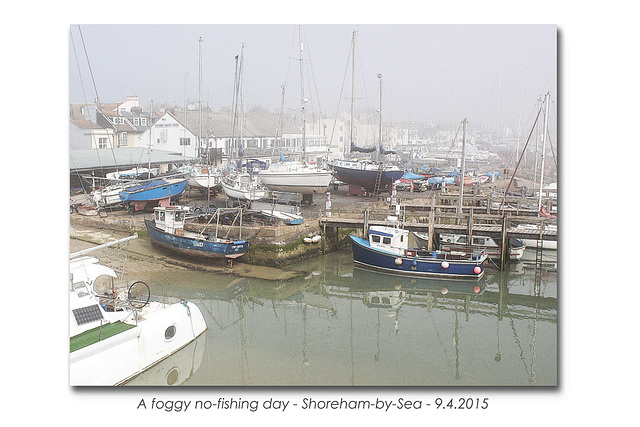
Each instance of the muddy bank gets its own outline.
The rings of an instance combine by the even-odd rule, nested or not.
[[[134,274],[139,271],[160,271],[181,269],[188,270],[209,271],[216,274],[226,274],[270,280],[288,280],[305,274],[306,272],[249,264],[234,260],[231,266],[227,265],[227,260],[193,260],[164,253],[153,247],[150,241],[144,235],[139,237],[124,244],[120,247],[112,247],[99,250],[88,255],[97,257],[101,263],[119,271],[123,268],[128,275]],[[132,235],[134,233],[88,227],[87,225],[71,225],[70,232],[70,242],[69,251],[72,253]]]

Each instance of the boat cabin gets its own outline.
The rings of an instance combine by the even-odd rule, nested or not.
[[[408,247],[409,235],[409,231],[407,230],[397,228],[382,226],[371,226],[368,231],[370,247],[402,255]]]
[[[184,232],[184,228],[186,212],[186,208],[179,206],[168,206],[164,207],[154,207],[154,219],[156,227],[170,234],[182,235]]]

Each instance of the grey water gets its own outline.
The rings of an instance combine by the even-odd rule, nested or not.
[[[287,268],[303,272],[300,277],[285,281],[274,281],[195,271],[136,272],[136,279],[146,281],[157,299],[185,298],[197,304],[205,316],[208,330],[187,347],[130,381],[127,385],[240,386],[556,386],[558,371],[558,282],[555,267],[539,269],[527,262],[512,263],[506,272],[489,268],[485,277],[479,282],[414,279],[382,274],[354,268],[350,250],[328,254]]]

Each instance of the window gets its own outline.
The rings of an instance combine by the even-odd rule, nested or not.
[[[380,236],[376,235],[372,235],[372,241],[375,243],[380,243]]]
[[[107,148],[107,138],[99,138],[98,141],[98,148]]]
[[[391,238],[389,237],[383,237],[383,243],[386,244],[391,244]]]
[[[140,125],[140,119],[136,117],[137,118],[133,118],[133,124],[136,126]]]
[[[119,134],[119,146],[127,146],[127,133],[125,132],[123,132]]]
[[[190,138],[180,138],[180,145],[183,146],[189,146],[190,144]]]
[[[147,124],[147,120],[146,118],[142,118],[140,119],[140,123],[142,126],[146,126]]]

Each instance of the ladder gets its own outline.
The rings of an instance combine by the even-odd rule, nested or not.
[[[379,195],[380,194],[380,190],[381,182],[383,174],[383,164],[381,163],[380,162],[379,167],[377,172],[376,181],[373,194],[375,195]]]

